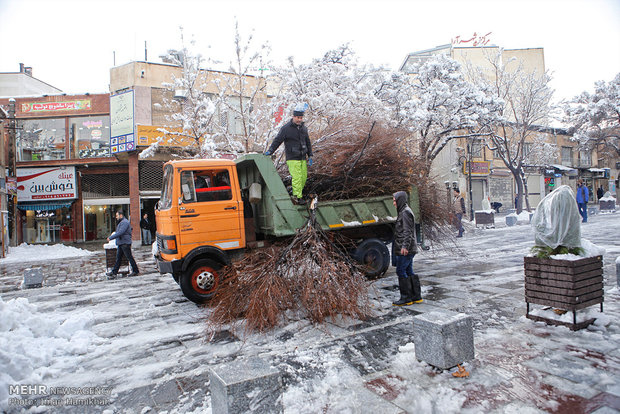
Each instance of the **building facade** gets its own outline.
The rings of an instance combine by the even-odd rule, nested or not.
[[[186,97],[187,91],[165,87],[165,83],[172,83],[174,78],[183,77],[182,67],[174,64],[145,62],[131,62],[124,65],[112,68],[110,72],[110,88],[113,100],[115,95],[129,94],[133,96],[134,113],[132,118],[134,135],[135,151],[127,151],[125,155],[116,154],[127,158],[130,178],[130,208],[132,216],[147,214],[151,223],[155,223],[154,211],[160,196],[163,173],[163,164],[173,158],[191,154],[190,147],[195,147],[196,142],[190,138],[177,137],[164,133],[162,129],[169,131],[182,132],[181,122],[172,120],[172,115],[180,110],[180,104]],[[242,133],[242,124],[235,111],[239,104],[239,96],[229,96],[227,106],[230,110],[217,109],[214,117],[218,132],[234,137]],[[196,83],[204,85],[202,92],[212,96],[220,95],[222,86],[234,80],[235,75],[224,72],[202,70]],[[244,79],[248,92],[260,89],[261,78],[245,75]],[[147,157],[139,155],[155,142],[158,142],[159,149]],[[265,93],[260,92],[253,98],[266,99]],[[241,96],[244,105],[249,102],[250,96]],[[114,124],[114,113],[111,120]]]
[[[579,151],[577,143],[571,140],[567,130],[562,129],[536,126],[532,128],[523,148],[525,159],[524,167],[529,205],[534,209],[543,197],[559,185],[568,185],[575,189],[577,178],[583,178],[593,194],[602,182],[609,179],[609,171],[598,168],[598,158],[595,151]],[[450,142],[439,155],[434,162],[432,171],[437,180],[460,188],[466,197],[471,199],[473,210],[481,210],[483,199],[487,199],[492,203],[501,203],[504,209],[516,208],[516,183],[511,172],[500,158],[484,144],[484,140],[460,138]],[[474,47],[447,44],[431,49],[410,53],[399,69],[406,73],[414,73],[415,66],[439,54],[447,55],[461,64],[466,76],[469,68],[481,69],[486,76],[493,77],[491,61],[495,56],[501,55],[501,61],[508,62],[507,71],[520,65],[526,72],[543,74],[545,70],[544,53],[543,48],[515,49],[502,49],[496,46],[485,45]],[[536,141],[541,140],[549,144],[549,148],[555,148],[555,155],[549,153],[545,163],[529,155]]]
[[[110,149],[110,119],[108,94],[95,94],[71,95],[62,94],[12,98],[15,104],[14,122],[15,128],[13,133],[5,126],[4,130],[5,142],[14,149],[7,162],[15,162],[17,204],[15,233],[13,237],[17,243],[40,243],[79,242],[106,238],[115,228],[114,211],[118,208],[126,208],[129,202],[127,162],[112,156]],[[9,99],[0,99],[0,106],[9,107]]]

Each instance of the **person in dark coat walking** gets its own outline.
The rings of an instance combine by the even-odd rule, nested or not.
[[[417,252],[416,234],[415,227],[415,217],[411,209],[408,204],[408,197],[406,192],[402,191],[393,194],[393,204],[397,208],[398,216],[396,222],[393,246],[393,251],[396,257],[396,271],[398,278],[400,294],[400,300],[393,302],[393,306],[400,306],[409,305],[422,302],[420,282],[418,277],[413,271],[412,265],[414,256]]]
[[[150,225],[150,223],[148,220],[148,214],[144,213],[143,217],[140,222],[140,226],[142,235],[142,244],[147,245],[151,245],[152,241]]]
[[[597,200],[599,200],[604,197],[605,192],[602,185],[597,189]]]
[[[107,240],[110,241],[116,239],[117,249],[117,254],[115,264],[112,270],[105,274],[109,277],[115,277],[118,273],[123,255],[127,258],[131,266],[132,272],[129,276],[136,276],[140,273],[138,267],[133,257],[131,249],[132,239],[132,228],[123,211],[119,209],[116,213],[117,226],[115,232],[110,235]]]
[[[307,178],[307,167],[312,165],[312,151],[308,131],[303,121],[304,111],[305,107],[298,106],[294,111],[292,119],[282,127],[269,148],[264,154],[268,156],[274,153],[283,142],[285,146],[286,163],[292,178],[292,185],[293,201],[297,204],[305,204],[305,200],[303,200],[303,190],[305,186]]]

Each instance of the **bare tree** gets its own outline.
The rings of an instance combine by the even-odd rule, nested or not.
[[[265,133],[265,125],[269,123],[269,119],[273,116],[271,107],[267,101],[266,88],[266,79],[263,73],[268,69],[268,56],[270,49],[267,44],[260,45],[257,50],[253,50],[253,36],[249,35],[247,39],[243,39],[239,31],[239,25],[236,21],[234,42],[235,50],[235,57],[228,68],[232,76],[225,77],[223,83],[217,83],[226,98],[222,102],[222,109],[230,113],[235,123],[239,127],[227,133],[238,136],[242,143],[242,151],[247,153],[253,150],[260,150],[259,146],[266,141],[268,137]],[[259,72],[260,76],[253,76],[252,72]]]
[[[550,102],[553,92],[549,85],[551,78],[549,74],[526,70],[521,63],[512,59],[506,62],[502,62],[502,50],[495,55],[488,58],[491,68],[490,76],[479,70],[470,68],[470,75],[474,81],[489,88],[496,97],[504,101],[501,120],[491,131],[488,144],[490,149],[496,151],[497,156],[501,159],[513,176],[517,189],[517,214],[523,210],[523,201],[525,198],[528,212],[530,208],[526,190],[527,184],[524,169],[527,158],[525,150],[526,144],[531,142],[536,134],[536,126],[545,125],[550,114]]]

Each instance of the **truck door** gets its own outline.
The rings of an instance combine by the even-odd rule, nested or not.
[[[235,177],[228,168],[212,168],[208,169],[184,169],[180,174],[181,186],[181,202],[179,208],[179,242],[183,255],[198,246],[207,245],[217,246],[223,250],[234,249],[244,247],[243,233],[242,229],[243,207],[238,186],[231,186],[231,176]]]

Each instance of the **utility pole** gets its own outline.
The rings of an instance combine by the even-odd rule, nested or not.
[[[8,176],[16,179],[16,129],[17,129],[15,116],[16,110],[16,102],[14,98],[9,99],[8,124]],[[17,246],[17,199],[16,195],[10,195],[8,208],[9,216],[9,229],[11,233],[10,241],[10,245],[14,247]]]
[[[471,138],[467,138],[467,154],[468,162],[467,160],[468,168],[468,181],[469,203],[470,217],[470,221],[474,220],[473,202],[472,179],[472,170],[471,166],[472,162],[472,148],[473,146],[471,142]]]

